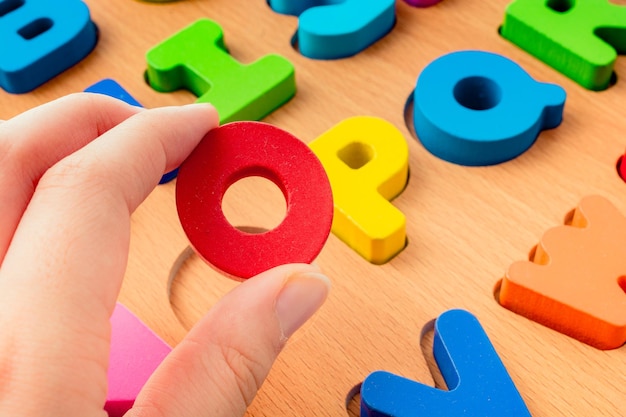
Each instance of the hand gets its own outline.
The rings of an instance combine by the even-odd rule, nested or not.
[[[0,124],[0,366],[0,416],[104,417],[110,326],[109,317],[113,311],[127,263],[131,214],[157,184],[162,175],[178,166],[208,131],[219,124],[215,109],[205,104],[143,110],[99,94],[75,94],[38,107]],[[312,265],[284,265],[242,283],[220,301],[189,333],[155,372],[127,415],[136,417],[239,416],[245,412],[288,337],[316,311],[326,298],[330,282]]]

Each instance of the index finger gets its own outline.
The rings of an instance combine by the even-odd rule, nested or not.
[[[0,264],[19,221],[34,191],[36,185],[45,171],[57,162],[141,110],[118,100],[103,95],[77,93],[69,95],[30,110],[7,121],[0,121],[0,206],[0,210],[3,214],[0,224]]]
[[[180,164],[207,132],[218,124],[217,112],[209,105],[191,105],[182,107],[147,110],[132,117],[73,154],[63,159],[44,174],[19,225],[0,271],[0,304],[4,308],[1,323],[19,323],[18,335],[0,341],[2,352],[20,352],[11,362],[11,401],[20,401],[25,415],[45,415],[84,416],[101,414],[106,394],[106,368],[109,344],[109,321],[126,267],[130,235],[130,215],[156,185],[164,172]],[[58,401],[69,393],[73,393],[72,401]],[[12,334],[11,329],[0,329],[1,334]]]

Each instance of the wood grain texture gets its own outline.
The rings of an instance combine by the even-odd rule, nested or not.
[[[17,96],[0,91],[0,120],[57,97],[81,90],[103,78],[115,78],[147,108],[194,101],[187,91],[160,95],[144,83],[145,52],[194,20],[207,16],[222,24],[230,54],[246,64],[268,53],[278,52],[295,64],[298,93],[289,103],[265,119],[309,142],[342,120],[359,114],[382,117],[402,130],[410,146],[410,181],[405,191],[393,202],[407,217],[408,247],[382,267],[371,265],[332,235],[317,262],[333,281],[333,290],[324,308],[290,341],[249,411],[249,416],[347,416],[345,397],[369,373],[380,368],[432,385],[434,380],[420,346],[420,331],[432,319],[450,308],[465,308],[478,317],[534,416],[623,416],[626,399],[626,347],[610,351],[599,351],[510,312],[496,304],[492,289],[511,263],[525,258],[547,229],[562,224],[562,218],[587,194],[602,194],[626,214],[626,185],[616,173],[616,162],[626,147],[626,119],[623,114],[626,91],[626,60],[619,58],[616,67],[619,82],[604,92],[589,92],[497,35],[507,1],[445,0],[431,8],[414,8],[398,0],[396,26],[388,36],[355,57],[334,61],[316,61],[302,57],[289,43],[298,22],[292,17],[275,14],[263,0],[186,0],[156,5],[132,0],[86,1],[101,32],[97,49],[82,62],[31,93]],[[562,126],[542,133],[531,149],[513,161],[487,168],[463,168],[432,157],[412,136],[405,124],[404,107],[420,72],[432,60],[451,51],[476,48],[499,53],[516,61],[537,80],[562,85],[568,93]],[[167,341],[174,345],[211,305],[237,283],[220,276],[191,253],[184,254],[188,244],[178,222],[174,202],[175,183],[159,186],[133,216],[130,261],[120,300]],[[261,225],[274,210],[271,204],[254,215],[244,210],[264,198],[263,187],[251,186],[226,208],[251,226]]]

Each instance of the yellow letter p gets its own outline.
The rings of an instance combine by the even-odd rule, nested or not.
[[[403,214],[388,201],[401,194],[408,180],[408,147],[402,134],[395,126],[379,118],[362,116],[345,119],[313,141],[309,145],[322,163],[329,177],[334,197],[334,218],[332,228],[333,233],[371,263],[380,264],[387,262],[404,248],[406,240],[406,220]]]

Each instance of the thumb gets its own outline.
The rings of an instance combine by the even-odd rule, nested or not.
[[[170,354],[155,372],[138,397],[132,410],[127,413],[126,417],[175,417],[192,416],[231,417],[243,415],[266,377],[272,365],[288,338],[317,311],[326,299],[331,283],[314,265],[294,264],[277,267],[248,280],[238,286],[215,305],[211,310]]]

